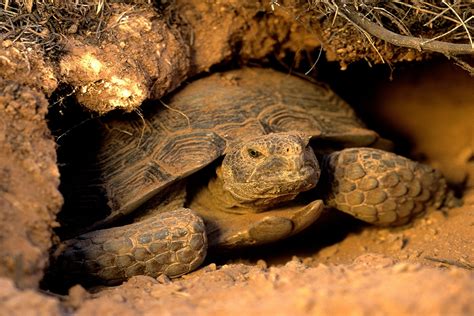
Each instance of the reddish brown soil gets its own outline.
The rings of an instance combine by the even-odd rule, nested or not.
[[[43,92],[51,92],[56,86],[54,78],[47,75],[52,73],[42,62],[42,58],[31,51],[23,51],[4,44],[0,49],[0,132],[0,276],[7,276],[13,279],[18,287],[36,287],[43,276],[43,270],[48,266],[48,251],[52,244],[52,228],[55,224],[55,216],[62,204],[62,198],[58,190],[59,180],[59,173],[56,163],[55,143],[46,124],[45,117],[48,107],[48,103]]]

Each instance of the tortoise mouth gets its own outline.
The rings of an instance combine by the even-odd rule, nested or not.
[[[281,171],[271,175],[266,174],[261,177],[253,178],[249,180],[242,183],[252,184],[258,187],[263,185],[268,186],[278,186],[284,188],[287,184],[293,191],[296,183],[306,183],[312,187],[316,186],[317,182],[319,181],[320,173],[319,168],[311,164],[307,164],[297,171],[293,170]]]
[[[272,207],[280,203],[292,200],[299,194],[314,188],[318,183],[320,174],[319,169],[308,164],[296,172],[290,172],[284,176],[280,175],[273,178],[266,178],[265,180],[257,179],[251,181],[240,183],[234,183],[230,186],[226,184],[225,188],[239,202],[246,205],[252,205],[260,209],[264,209]]]
[[[264,180],[260,179],[253,179],[244,183],[248,184],[252,184],[258,186],[274,186],[281,187],[282,189],[286,186],[290,186],[289,190],[294,190],[296,184],[300,183],[305,184],[312,187],[316,186],[319,179],[319,175],[317,171],[311,166],[306,166],[298,171],[284,172],[278,174],[273,178],[268,177]],[[306,187],[304,184],[302,187]]]

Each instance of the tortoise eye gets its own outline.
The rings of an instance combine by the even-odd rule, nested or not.
[[[251,158],[257,158],[261,156],[262,154],[258,151],[254,149],[251,148],[247,150],[248,154]]]

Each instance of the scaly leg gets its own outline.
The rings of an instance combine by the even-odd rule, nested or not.
[[[383,226],[404,224],[414,217],[420,215],[430,206],[437,208],[442,206],[447,196],[447,191],[446,181],[439,172],[428,166],[388,152],[371,148],[352,148],[329,154],[325,160],[326,170],[328,174],[329,188],[326,200],[327,205],[352,215],[364,221]]]
[[[134,275],[145,275],[156,277],[162,273],[170,277],[176,277],[194,270],[203,262],[207,249],[207,241],[204,223],[201,218],[189,209],[180,208],[176,210],[157,214],[142,221],[123,226],[89,232],[78,237],[64,242],[56,251],[55,269],[59,271],[66,279],[79,279],[88,282],[98,282],[110,284],[119,283]]]

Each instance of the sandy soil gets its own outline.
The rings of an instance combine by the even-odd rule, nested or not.
[[[0,78],[0,247],[0,276],[7,276],[15,280],[17,287],[36,287],[43,276],[43,270],[48,266],[48,251],[52,244],[52,227],[56,224],[55,217],[62,204],[62,198],[58,190],[59,180],[59,172],[56,163],[55,143],[44,119],[48,109],[48,102],[44,93],[50,93],[56,88],[56,83],[49,67],[42,62],[42,58],[32,51],[28,51],[8,45],[4,42],[0,50],[0,72],[4,78]],[[24,60],[32,60],[27,65]]]

